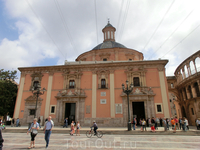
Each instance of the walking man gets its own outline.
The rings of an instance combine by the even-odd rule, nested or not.
[[[17,118],[16,125],[17,128],[19,125],[19,118]]]
[[[51,116],[49,116],[47,121],[45,122],[44,129],[45,138],[46,144],[46,148],[48,148],[50,136],[52,132],[52,129],[54,125],[53,121],[51,120]]]

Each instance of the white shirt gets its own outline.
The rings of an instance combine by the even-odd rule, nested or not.
[[[185,119],[186,126],[188,126],[188,121],[189,120]]]

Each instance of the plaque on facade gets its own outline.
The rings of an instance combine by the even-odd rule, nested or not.
[[[116,106],[116,114],[122,114],[122,104],[115,104]]]
[[[106,92],[101,92],[101,96],[106,96]]]
[[[100,104],[106,104],[106,99],[100,99]]]
[[[86,114],[90,114],[90,105],[87,105],[86,108]]]

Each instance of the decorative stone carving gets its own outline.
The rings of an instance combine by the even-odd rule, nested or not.
[[[109,53],[102,53],[100,54],[99,55],[99,56],[102,61],[105,57],[108,61],[109,59],[111,54]]]

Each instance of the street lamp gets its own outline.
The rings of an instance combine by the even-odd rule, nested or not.
[[[130,116],[129,101],[129,95],[133,90],[133,83],[131,83],[129,89],[128,86],[129,83],[126,79],[126,84],[127,86],[125,90],[125,86],[126,85],[122,84],[122,88],[124,93],[127,94],[128,110],[128,124],[127,122],[128,127],[128,131],[132,130],[131,129],[131,125]]]
[[[37,99],[36,100],[36,104],[35,108],[34,119],[36,117],[37,105],[38,98],[41,94],[42,96],[46,90],[44,87],[41,91],[41,87],[39,83],[36,84],[35,83],[32,89],[32,92],[35,96],[36,94]]]

